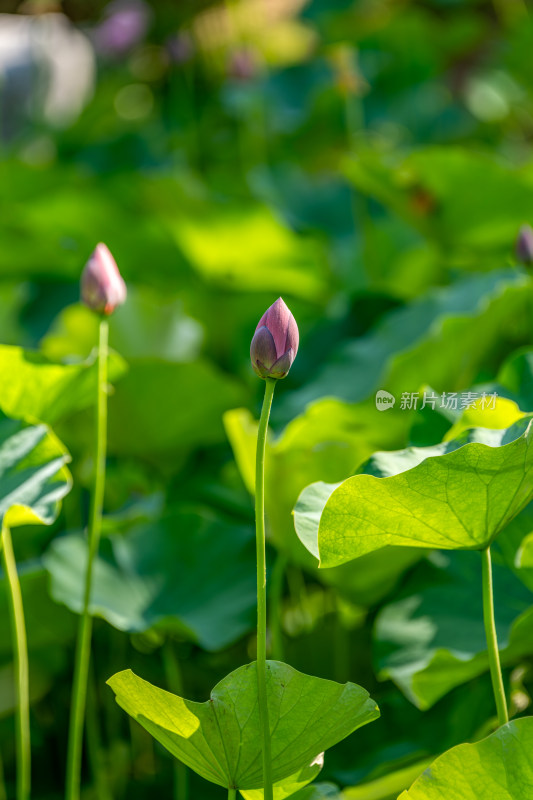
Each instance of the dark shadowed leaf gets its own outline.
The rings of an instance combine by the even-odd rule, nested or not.
[[[363,402],[379,389],[387,390],[396,397],[396,407],[386,412],[387,419],[396,416],[402,393],[417,392],[422,384],[430,384],[437,392],[461,390],[472,382],[483,360],[499,342],[501,329],[520,319],[527,321],[531,287],[528,277],[522,272],[514,270],[498,270],[488,274],[465,278],[448,287],[433,289],[407,306],[387,312],[372,331],[361,338],[346,341],[323,366],[319,366],[304,387],[287,395],[278,405],[278,411],[290,416],[300,413],[302,408],[321,397],[336,397],[350,403]],[[374,407],[374,414],[381,420],[385,419]],[[461,361],[457,361],[456,352],[461,352]]]
[[[95,562],[91,604],[91,613],[102,617],[119,630],[134,632],[144,631],[156,625],[195,641],[207,650],[218,650],[228,645],[253,628],[255,621],[256,593],[254,534],[250,527],[226,523],[203,509],[168,514],[158,521],[134,526],[123,535],[113,535],[103,540],[100,554]],[[51,577],[51,591],[54,598],[77,613],[81,612],[83,579],[87,555],[86,539],[78,533],[54,539],[45,555],[45,565]]]
[[[470,680],[488,670],[481,592],[481,560],[477,552],[440,553],[435,565],[424,564],[408,580],[399,598],[384,607],[377,616],[374,633],[378,676],[383,679],[392,679],[415,705],[423,709],[429,708],[453,688]],[[525,655],[533,652],[533,620],[532,595],[510,570],[494,561],[493,570],[496,626],[503,665],[512,664]]]
[[[226,375],[206,361],[200,360],[189,363],[178,363],[152,359],[132,359],[127,376],[119,382],[109,405],[109,446],[112,451],[119,454],[136,455],[156,454],[187,450],[193,445],[212,444],[223,440],[224,434],[221,416],[227,409],[240,403],[243,398],[243,390],[237,381]]]

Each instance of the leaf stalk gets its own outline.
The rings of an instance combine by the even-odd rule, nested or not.
[[[30,705],[29,694],[29,665],[25,622],[21,590],[13,547],[10,529],[5,523],[2,528],[2,554],[3,564],[8,586],[9,608],[13,647],[17,704],[16,713],[16,759],[17,767],[16,794],[17,800],[26,800],[30,797],[31,779]]]
[[[94,561],[98,550],[101,532],[105,477],[107,441],[107,372],[108,350],[108,321],[102,317],[99,327],[98,362],[94,464],[94,479],[89,518],[88,533],[88,554],[82,613],[80,620],[76,647],[67,757],[66,800],[79,800],[80,795],[82,751],[91,647],[92,627],[92,618],[89,612]]]
[[[484,622],[491,678],[496,705],[499,725],[505,725],[509,720],[507,706],[500,661],[494,613],[494,604],[490,545],[481,551],[482,559],[482,581]]]
[[[262,739],[263,780],[264,800],[273,800],[273,789],[271,759],[271,746],[266,684],[267,674],[266,651],[267,610],[266,593],[266,546],[264,496],[264,469],[266,440],[268,424],[276,380],[268,377],[265,382],[265,391],[257,438],[256,464],[255,501],[256,536],[257,570],[257,606],[258,610],[257,627],[257,669],[259,714]]]

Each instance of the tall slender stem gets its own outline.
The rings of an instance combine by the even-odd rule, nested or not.
[[[228,800],[235,800],[236,798],[236,789],[232,788],[229,788],[228,791]]]
[[[11,625],[16,683],[17,706],[16,713],[16,724],[17,800],[26,800],[30,797],[31,775],[30,716],[29,687],[29,668],[26,632],[21,589],[17,571],[10,529],[5,523],[2,528],[2,536],[3,548],[2,553],[3,563],[9,591],[9,611],[11,619]]]
[[[493,689],[497,710],[499,726],[506,724],[509,720],[500,662],[494,614],[494,607],[491,560],[490,546],[481,551],[482,561],[483,613],[491,677]]]
[[[88,554],[82,613],[79,625],[75,659],[67,759],[66,800],[79,800],[80,794],[82,749],[91,645],[92,627],[92,618],[89,612],[93,567],[100,539],[105,478],[107,428],[107,379],[108,325],[107,320],[101,319],[99,328],[96,431],[95,436],[94,471],[94,480],[90,510],[88,532]]]
[[[266,436],[276,379],[266,378],[265,392],[257,436],[255,496],[256,540],[257,562],[257,589],[258,609],[257,632],[257,668],[259,713],[262,737],[263,779],[264,800],[273,800],[270,730],[268,712],[266,678],[267,674],[266,653],[266,630],[267,614],[266,591],[266,550],[264,504],[264,467]]]

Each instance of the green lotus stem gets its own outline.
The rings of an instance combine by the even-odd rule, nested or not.
[[[276,379],[265,378],[265,392],[257,436],[255,496],[256,540],[257,562],[257,590],[258,608],[257,631],[257,660],[258,700],[262,742],[264,800],[273,800],[273,792],[270,731],[268,712],[266,678],[267,673],[266,654],[266,629],[267,615],[266,592],[266,548],[264,502],[264,468],[266,437]]]
[[[67,758],[66,800],[79,800],[80,793],[82,751],[92,633],[92,619],[89,610],[94,560],[98,549],[100,539],[105,478],[107,427],[107,368],[108,346],[108,322],[102,317],[99,328],[96,432],[95,438],[94,481],[90,510],[88,532],[88,554],[82,614],[80,619],[75,658]]]
[[[2,537],[3,547],[2,552],[3,564],[8,586],[9,603],[16,683],[17,708],[16,713],[16,746],[17,780],[16,796],[18,800],[26,800],[30,797],[31,775],[30,712],[29,689],[29,667],[26,632],[21,590],[13,548],[10,528],[4,524],[2,528]]]
[[[232,788],[229,788],[228,791],[228,800],[235,800],[236,798],[236,789]]]
[[[491,559],[490,546],[481,551],[482,561],[483,613],[491,678],[498,716],[499,726],[506,724],[509,720],[500,662],[494,613],[494,606]]]

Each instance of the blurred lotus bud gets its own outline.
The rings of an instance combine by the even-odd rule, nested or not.
[[[252,80],[257,76],[259,67],[255,53],[249,49],[244,48],[240,48],[233,51],[230,55],[228,66],[228,74],[230,78],[244,83]]]
[[[195,48],[193,39],[188,32],[182,31],[168,38],[166,42],[166,49],[170,59],[175,64],[183,64],[189,62],[194,55]]]
[[[94,41],[97,51],[105,55],[120,56],[128,52],[144,39],[151,21],[152,11],[144,0],[116,0],[106,7],[106,18],[94,29]]]
[[[529,224],[524,224],[520,229],[515,248],[517,258],[525,264],[529,265],[533,264],[533,229]]]
[[[299,342],[299,332],[295,319],[281,296],[265,313],[260,320],[251,343],[250,353],[253,369],[259,377],[281,379],[287,375],[297,353]]]
[[[369,86],[360,72],[358,61],[358,51],[354,46],[342,43],[333,48],[330,54],[330,61],[332,65],[337,87],[343,95],[363,96],[369,92]]]
[[[109,316],[116,308],[125,302],[127,294],[126,285],[119,271],[116,263],[111,253],[105,244],[99,243],[84,268],[81,279],[81,298],[83,303],[93,310]]]

